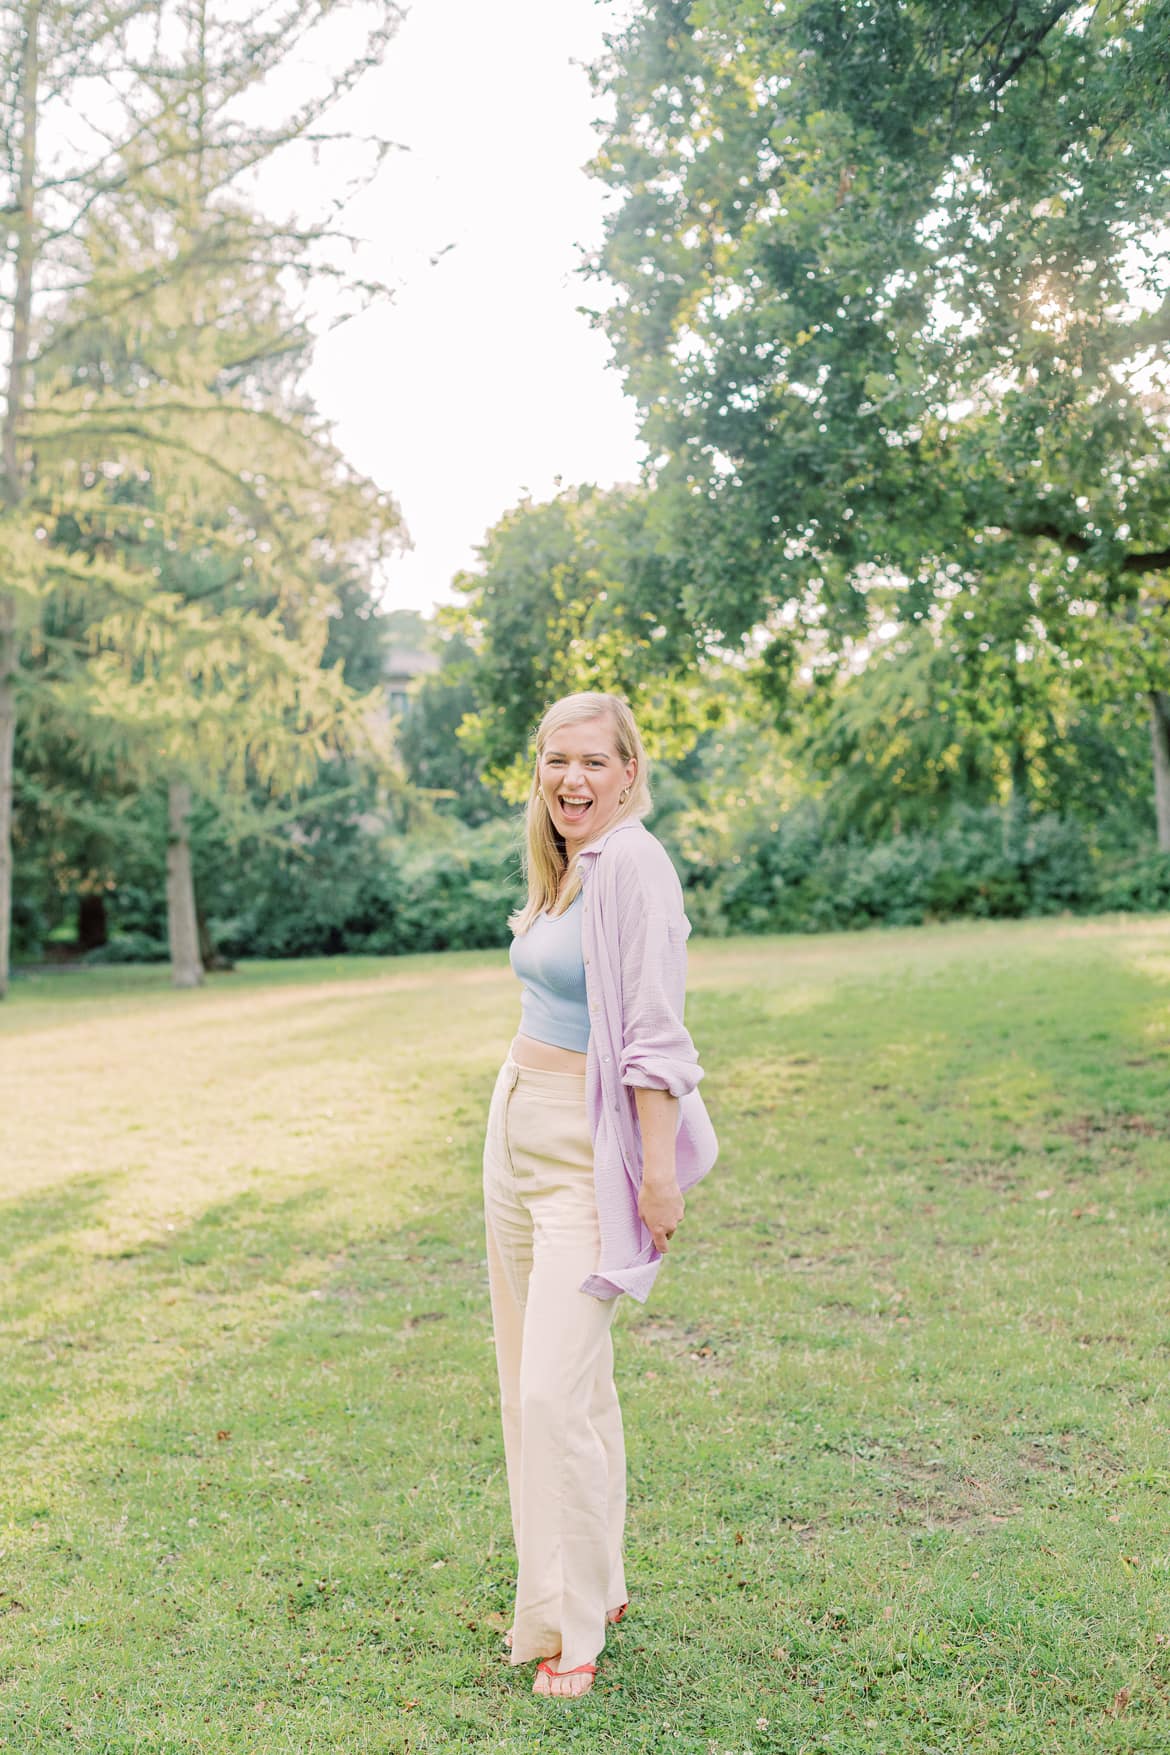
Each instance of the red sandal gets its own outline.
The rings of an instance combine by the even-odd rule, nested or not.
[[[592,1677],[597,1675],[597,1664],[587,1663],[568,1670],[559,1671],[554,1668],[551,1662],[546,1660],[537,1665],[537,1674],[543,1672],[552,1677],[559,1677],[589,1672]]]

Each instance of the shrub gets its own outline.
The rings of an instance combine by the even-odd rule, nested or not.
[[[1170,858],[1150,851],[1103,853],[1084,823],[1047,815],[1016,822],[1001,810],[958,808],[935,832],[912,831],[867,844],[859,838],[830,839],[818,805],[807,801],[771,826],[747,822],[729,860],[720,867],[693,867],[687,907],[695,930],[710,934],[833,930],[878,924],[899,925],[959,917],[1014,917],[1058,912],[1170,908]]]
[[[221,886],[221,896],[230,906],[208,913],[214,944],[228,956],[280,958],[351,953],[385,955],[459,948],[485,948],[508,943],[507,916],[520,897],[519,865],[512,825],[497,822],[473,831],[454,825],[430,837],[392,838],[366,833],[354,838],[341,850],[332,844],[276,857],[267,849],[234,873],[232,882]]]
[[[1082,826],[1049,814],[1029,823],[1020,857],[1021,872],[1027,886],[1027,913],[1047,914],[1097,905],[1098,882],[1092,848]]]
[[[1170,909],[1170,855],[1152,850],[1117,858],[1105,865],[1098,875],[1097,888],[1097,906],[1103,911],[1157,911]]]
[[[169,947],[166,941],[143,932],[113,932],[104,944],[85,953],[78,961],[88,965],[117,964],[139,964],[165,962],[169,957]]]
[[[1050,815],[1015,822],[999,810],[958,809],[934,833],[916,829],[874,842],[830,836],[822,807],[807,799],[772,823],[746,817],[722,863],[705,863],[693,850],[685,862],[671,844],[677,813],[662,820],[661,835],[687,881],[687,908],[695,932],[712,935],[826,931],[882,924],[901,926],[932,919],[1170,908],[1170,858],[1147,848],[1102,850],[1084,824]],[[313,841],[269,839],[237,854],[207,842],[197,861],[197,890],[217,949],[231,957],[289,957],[359,953],[382,955],[506,946],[508,915],[523,895],[519,823],[513,818],[472,828],[451,821],[421,834],[388,836],[345,822]],[[155,961],[166,957],[163,895],[131,888],[120,892],[111,911],[112,941],[87,961]]]

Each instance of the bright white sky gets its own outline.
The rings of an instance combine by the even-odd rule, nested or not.
[[[636,480],[641,453],[633,408],[608,360],[607,344],[575,307],[602,302],[602,287],[575,274],[580,251],[599,243],[605,190],[580,169],[597,148],[591,123],[599,109],[582,66],[602,50],[602,34],[628,12],[628,0],[413,0],[411,12],[378,70],[344,111],[345,126],[376,128],[410,149],[387,157],[374,185],[347,212],[346,224],[371,241],[361,267],[399,288],[394,303],[373,307],[323,338],[305,383],[348,460],[399,499],[415,548],[386,569],[385,607],[427,609],[451,598],[450,578],[469,564],[488,527],[527,493],[540,500],[556,492],[556,481],[610,483]]]

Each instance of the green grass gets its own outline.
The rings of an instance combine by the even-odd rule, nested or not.
[[[501,1652],[513,1577],[477,1189],[483,1118],[518,1000],[503,953],[246,967],[192,994],[173,994],[157,969],[23,978],[0,1010],[4,1372],[0,1409],[0,1745],[19,1752],[499,1751],[503,1755],[798,1755],[1070,1755],[1170,1750],[1170,1300],[1170,920],[960,926],[818,939],[692,941],[690,1010],[723,1157],[691,1199],[677,1247],[648,1306],[621,1309],[615,1335],[630,1462],[630,1617],[612,1633],[593,1695],[578,1704],[537,1701]]]

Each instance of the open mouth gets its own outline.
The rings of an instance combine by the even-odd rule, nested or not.
[[[592,805],[592,799],[581,797],[558,795],[558,804],[562,814],[566,821],[575,823],[584,819]]]

